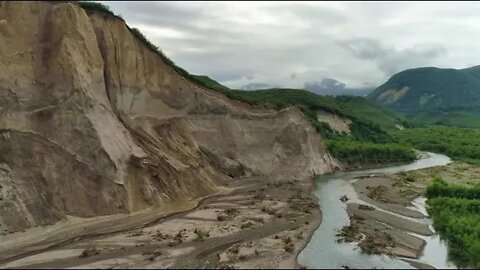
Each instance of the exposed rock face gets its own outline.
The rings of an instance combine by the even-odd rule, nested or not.
[[[192,200],[218,191],[227,179],[251,175],[271,175],[278,178],[294,178],[305,179],[309,176],[330,172],[335,165],[319,136],[297,109],[291,108],[279,112],[255,108],[239,102],[230,100],[218,93],[200,88],[178,74],[132,35],[122,21],[94,12],[88,14],[75,3],[31,2],[0,2],[0,230],[16,231],[34,226],[54,223],[69,215],[88,217],[136,211],[151,207],[167,207],[182,200]]]

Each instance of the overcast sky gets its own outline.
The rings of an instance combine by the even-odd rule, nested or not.
[[[207,75],[228,86],[236,88],[252,83],[262,83],[285,87],[303,87],[304,83],[320,81],[324,78],[332,78],[345,83],[349,87],[378,86],[395,73],[408,68],[427,66],[462,68],[480,64],[480,2],[449,3],[445,2],[272,2],[104,2],[117,14],[121,14],[130,26],[139,28],[152,42],[158,46],[178,65],[192,73]]]

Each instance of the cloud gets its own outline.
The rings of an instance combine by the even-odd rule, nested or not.
[[[480,17],[474,15],[480,13],[480,3],[364,2],[275,2],[228,2],[104,2],[116,13],[120,13],[132,27],[137,27],[155,44],[161,48],[175,63],[192,73],[207,75],[235,89],[256,82],[287,87],[304,87],[305,82],[316,82],[326,78],[333,78],[353,88],[368,85],[380,85],[395,73],[404,69],[423,66],[462,68],[472,64],[472,59],[480,59],[477,38],[480,34]]]
[[[324,78],[320,82],[316,81],[312,82],[305,82],[304,89],[308,90],[315,93],[322,95],[356,95],[365,96],[373,90],[373,88],[366,86],[358,88],[348,88],[344,83],[328,78]]]
[[[356,57],[363,59],[376,59],[381,58],[387,54],[387,50],[384,49],[377,41],[370,39],[353,39],[350,40],[339,42],[339,44],[349,50]]]
[[[389,76],[403,70],[410,68],[418,67],[423,64],[433,62],[433,60],[446,54],[446,50],[441,44],[418,44],[409,48],[399,50],[392,47],[388,47],[375,40],[371,39],[359,38],[361,39],[352,39],[344,41],[340,41],[339,45],[345,48],[352,53],[353,56],[363,60],[370,60],[375,62],[378,67],[385,75]]]

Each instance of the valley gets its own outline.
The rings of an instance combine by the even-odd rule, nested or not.
[[[477,117],[479,68],[455,69],[419,68],[397,73],[365,98],[357,96],[321,96],[303,89],[277,88],[247,91],[230,88],[207,76],[191,74],[171,60],[137,28],[129,26],[124,18],[100,3],[80,1],[39,2],[2,2],[0,6],[0,244],[0,268],[372,268],[454,268],[479,266],[478,186],[480,179],[480,149]]]

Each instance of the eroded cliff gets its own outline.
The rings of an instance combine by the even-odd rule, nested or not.
[[[133,212],[151,207],[167,207],[185,200],[193,200],[219,191],[224,181],[251,175],[268,175],[278,179],[293,178],[305,180],[310,176],[330,172],[336,164],[327,152],[321,138],[297,108],[289,108],[279,111],[269,110],[230,100],[221,94],[198,86],[178,74],[158,56],[132,35],[122,20],[96,12],[86,12],[74,2],[0,2],[0,230],[18,231],[34,226],[54,223],[69,215],[83,217]]]

